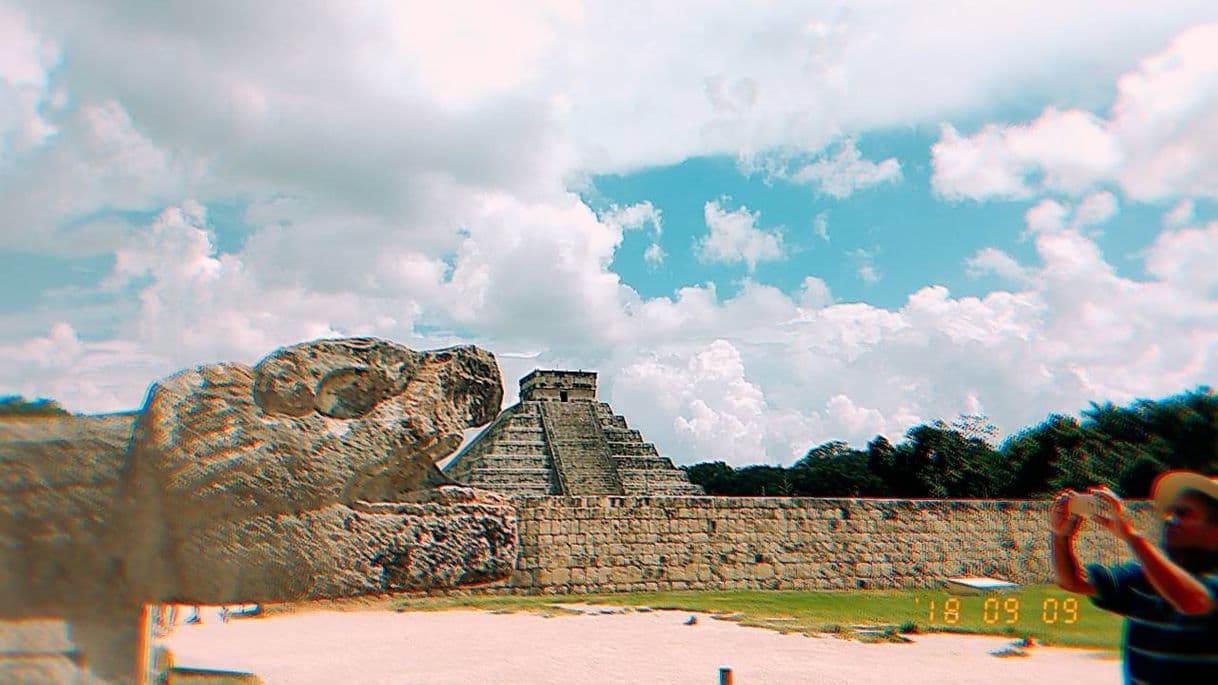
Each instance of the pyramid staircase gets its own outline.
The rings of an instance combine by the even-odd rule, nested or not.
[[[608,441],[601,429],[599,418],[591,402],[541,402],[541,416],[552,465],[563,495],[624,494],[623,486],[611,457]]]

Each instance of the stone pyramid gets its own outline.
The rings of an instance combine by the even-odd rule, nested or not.
[[[520,402],[505,410],[451,461],[444,474],[470,485],[515,495],[703,495],[702,487],[690,483],[684,471],[675,467],[670,459],[659,455],[654,445],[644,441],[639,431],[630,429],[624,417],[615,414],[610,405],[596,400],[596,373],[537,369],[520,380]]]

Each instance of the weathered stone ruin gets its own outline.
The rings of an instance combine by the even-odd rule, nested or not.
[[[595,373],[537,370],[521,380],[520,402],[499,414],[503,386],[493,355],[471,346],[420,353],[379,339],[318,340],[278,350],[254,367],[219,363],[184,371],[152,384],[142,411],[104,416],[0,418],[0,683],[129,683],[136,677],[142,606],[153,603],[230,604],[314,599],[477,586],[477,592],[554,594],[633,591],[935,587],[942,577],[984,574],[1026,584],[1051,581],[1044,501],[924,501],[706,496],[650,444],[597,396]],[[1083,559],[1115,564],[1129,555],[1118,539],[1088,528],[1077,543]],[[457,449],[466,430],[491,424],[441,473],[434,465]],[[1153,506],[1131,502],[1140,530],[1155,529]]]
[[[6,418],[0,421],[0,683],[134,683],[140,670],[142,606],[149,603],[226,604],[331,598],[478,584],[508,577],[514,567],[517,535],[515,509],[503,495],[450,484],[433,464],[458,448],[465,430],[489,423],[499,411],[503,386],[494,356],[471,345],[421,353],[375,338],[314,341],[278,350],[253,368],[239,364],[212,364],[184,371],[152,384],[141,412],[100,417]]]
[[[702,488],[689,482],[685,473],[675,467],[670,459],[659,455],[654,445],[644,441],[639,431],[630,429],[624,417],[615,414],[609,404],[597,400],[596,373],[537,369],[520,380],[520,402],[505,410],[448,465],[444,474],[468,484],[513,495],[703,495]]]

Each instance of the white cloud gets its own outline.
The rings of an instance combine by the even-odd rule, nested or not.
[[[940,140],[932,146],[932,186],[937,194],[947,199],[1023,198],[1036,191],[1049,190],[1078,194],[1086,191],[1098,180],[1114,172],[1121,160],[1120,151],[1105,129],[1102,121],[1091,114],[1075,110],[1062,111],[1049,106],[1039,118],[1028,124],[1003,127],[991,124],[972,136],[962,137],[951,125],[942,125]],[[1041,177],[1038,182],[1031,181],[1034,174]]]
[[[732,343],[720,338],[688,355],[657,357],[636,361],[621,368],[614,383],[613,401],[618,405],[656,405],[671,422],[671,428],[662,432],[678,440],[685,453],[697,455],[699,460],[721,459],[736,465],[773,461],[776,438],[784,451],[791,450],[791,442],[783,443],[781,437],[793,437],[806,428],[807,422],[794,413],[777,411],[767,405],[762,389],[747,379],[740,353]],[[779,457],[785,461],[795,456],[795,450]]]
[[[932,187],[936,194],[950,200],[972,199],[993,197],[1020,198],[1030,194],[1018,166],[1010,159],[1005,147],[1002,132],[993,126],[988,126],[973,136],[965,138],[951,125],[942,124],[940,138],[931,148],[933,166]]]
[[[1025,212],[1026,232],[1034,234],[1060,231],[1066,227],[1070,212],[1068,207],[1054,200],[1045,199]]]
[[[846,139],[831,157],[823,157],[794,171],[789,177],[793,182],[811,184],[821,192],[839,199],[848,197],[857,191],[881,184],[898,182],[902,178],[900,162],[893,157],[877,162],[862,159],[853,139]]]
[[[47,75],[56,58],[56,47],[31,30],[25,16],[14,7],[0,4],[0,173],[25,153],[41,144],[56,131],[40,110],[52,100]]]
[[[1218,74],[1218,23],[1192,27],[1179,35],[1168,46],[1116,80],[1117,96],[1106,118],[1078,109],[1060,110],[1049,106],[1036,121],[1008,126],[988,123],[972,136],[964,137],[945,124],[940,140],[932,148],[934,167],[933,186],[938,194],[949,199],[1027,196],[1035,192],[1050,191],[1079,195],[1101,183],[1117,183],[1128,198],[1151,200],[1183,194],[1218,196]]]
[[[650,226],[652,230],[653,241],[645,250],[643,256],[644,262],[648,268],[654,270],[663,264],[666,254],[657,241],[662,233],[662,214],[649,200],[622,208],[613,205],[599,218],[602,222],[622,230],[640,230]]]
[[[658,238],[662,232],[662,223],[661,212],[653,206],[651,202],[646,201],[623,208],[612,206],[600,219],[606,223],[625,229],[643,229],[649,224],[652,228],[654,236]]]
[[[500,354],[508,387],[532,367],[573,367],[599,370],[604,397],[650,440],[681,463],[719,458],[733,463],[790,462],[816,443],[837,438],[860,445],[878,432],[895,440],[914,423],[953,416],[978,403],[1004,431],[1034,424],[1050,411],[1078,411],[1092,400],[1158,396],[1192,386],[1218,372],[1210,351],[1218,342],[1218,311],[1210,265],[1218,254],[1218,226],[1165,233],[1147,253],[1148,282],[1117,277],[1090,239],[1069,228],[1034,235],[1039,263],[1023,266],[1022,291],[954,298],[939,286],[917,291],[898,309],[834,303],[824,282],[809,276],[794,299],[769,286],[748,282],[734,298],[721,299],[712,287],[686,288],[671,298],[642,300],[596,270],[621,234],[575,203],[564,214],[490,197],[440,293],[417,304],[424,309],[441,308],[476,331],[473,339],[496,352],[530,349],[527,359]],[[412,334],[413,312],[400,298],[364,299],[282,286],[267,288],[254,268],[214,248],[204,208],[188,201],[169,209],[132,239],[116,269],[116,287],[137,288],[142,309],[117,337],[104,341],[83,340],[64,322],[41,337],[4,346],[0,386],[32,395],[57,397],[76,410],[118,409],[137,404],[149,380],[190,364],[226,359],[251,362],[277,345],[327,334],[380,334],[423,348],[455,341]],[[539,271],[542,264],[555,264],[538,279],[567,286],[499,292],[488,287]],[[995,253],[977,263],[998,270],[1019,266]],[[498,252],[473,251],[483,234],[497,236]],[[534,316],[523,316],[518,298],[542,298]]]
[[[173,371],[165,361],[149,354],[147,348],[135,342],[119,341],[90,342],[80,340],[75,330],[69,322],[60,321],[51,325],[45,335],[36,336],[13,344],[0,344],[0,353],[8,361],[0,371],[0,385],[5,391],[29,397],[45,397],[58,400],[67,408],[74,411],[110,411],[135,406],[134,400],[140,400],[150,380]]]
[[[1162,220],[1164,226],[1171,228],[1176,228],[1190,224],[1195,220],[1196,216],[1195,204],[1192,199],[1186,198],[1179,201],[1167,212],[1163,215]]]
[[[1078,228],[1101,225],[1115,217],[1119,212],[1119,204],[1115,195],[1107,191],[1099,191],[1086,196],[1080,203],[1074,213],[1074,226]]]
[[[901,166],[894,156],[875,163],[862,157],[853,137],[842,141],[832,156],[823,156],[812,162],[798,162],[798,156],[786,158],[781,154],[767,156],[759,160],[741,159],[743,171],[748,172],[758,165],[765,171],[767,180],[783,179],[791,183],[810,185],[819,192],[841,200],[860,191],[884,183],[897,183],[901,178]]]
[[[1213,267],[1218,261],[1218,220],[1203,227],[1163,231],[1147,251],[1145,259],[1148,272],[1165,282],[1208,299],[1210,307],[1214,305],[1214,298],[1218,298],[1218,271]]]
[[[776,229],[767,229],[756,226],[761,212],[751,212],[744,205],[730,212],[724,210],[720,204],[728,202],[727,197],[704,203],[704,219],[709,231],[707,236],[697,242],[696,251],[698,258],[704,262],[745,263],[751,273],[759,262],[777,260],[784,257],[782,234]]]
[[[812,226],[814,234],[820,238],[826,243],[830,242],[828,230],[828,215],[827,211],[821,211],[814,217]]]
[[[1102,225],[1116,216],[1120,212],[1119,203],[1114,194],[1108,191],[1097,191],[1086,196],[1073,209],[1068,205],[1053,199],[1043,199],[1024,213],[1026,227],[1022,237],[1037,234],[1058,232],[1064,230],[1075,230]]]
[[[825,414],[843,429],[844,433],[857,441],[882,433],[886,428],[886,421],[882,413],[876,410],[859,406],[846,395],[840,394],[830,398],[825,407]]]
[[[136,128],[124,106],[113,100],[83,105],[60,121],[61,131],[8,170],[0,169],[5,182],[0,184],[0,213],[4,214],[13,230],[0,234],[0,246],[72,254],[96,254],[112,251],[131,229],[124,221],[107,219],[112,212],[157,209],[182,197],[186,185],[198,177],[200,169],[184,163],[155,145]]]
[[[833,299],[828,286],[823,280],[809,275],[803,281],[797,295],[797,301],[800,307],[806,309],[817,309],[831,304]]]
[[[652,243],[645,249],[643,257],[645,262],[649,268],[655,269],[662,265],[666,254],[662,249],[658,243]]]
[[[506,193],[482,197],[478,213],[466,227],[468,234],[456,251],[451,279],[445,286],[439,304],[459,325],[474,333],[506,341],[543,340],[552,345],[578,344],[598,348],[611,344],[625,334],[626,308],[637,304],[638,296],[607,268],[623,238],[622,227],[598,221],[590,209],[571,194],[564,202],[527,204]]]
[[[876,283],[881,280],[882,276],[875,266],[874,261],[876,255],[874,250],[870,250],[859,248],[846,253],[854,261],[856,274],[863,282],[870,285]]]
[[[1106,119],[1079,114],[1132,63],[1199,17],[1213,17],[1209,0],[1171,4],[1034,3],[1009,11],[978,3],[859,3],[842,12],[796,3],[771,2],[764,12],[741,12],[739,3],[651,4],[644,15],[620,4],[543,2],[494,11],[469,2],[437,14],[422,4],[166,3],[45,3],[0,4],[0,131],[8,156],[0,164],[3,246],[51,254],[119,255],[107,286],[64,291],[34,312],[3,315],[0,388],[53,397],[80,411],[138,406],[150,381],[185,366],[224,359],[251,362],[278,346],[327,334],[382,335],[419,348],[471,340],[499,353],[511,396],[517,376],[536,365],[596,368],[616,408],[677,459],[788,460],[825,439],[865,440],[878,425],[893,438],[914,422],[955,415],[975,399],[1007,430],[1098,400],[1153,396],[1213,378],[1217,316],[1203,263],[1215,242],[1210,229],[1167,234],[1148,253],[1148,282],[1122,280],[1062,213],[1055,232],[1033,233],[1037,256],[1022,290],[964,299],[928,286],[894,309],[834,302],[824,281],[808,275],[794,296],[747,280],[730,299],[708,284],[684,286],[670,297],[643,299],[608,269],[625,231],[636,225],[658,237],[662,222],[644,203],[600,219],[570,191],[584,178],[716,154],[758,159],[814,159],[834,142],[872,131],[974,117],[999,92],[1066,105],[1012,131],[997,125],[970,137],[945,131],[935,185],[945,197],[1092,192],[1094,184],[1148,195],[1163,187],[1203,197],[1212,187],[1212,97],[1204,34],[1186,37],[1119,84],[1118,104]],[[748,265],[783,257],[783,236],[751,210],[707,203],[707,255]],[[894,163],[854,160],[853,146],[830,153],[814,176],[835,192],[894,175]],[[220,207],[247,204],[248,235],[222,249],[214,222]],[[1113,168],[1107,140],[1122,154]]]
[[[974,278],[989,274],[993,274],[1015,284],[1022,285],[1027,284],[1031,279],[1031,274],[1029,270],[1022,266],[1010,255],[996,248],[988,247],[980,250],[966,260],[966,272],[969,276]]]

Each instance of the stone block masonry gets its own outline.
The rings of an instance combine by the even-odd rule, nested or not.
[[[937,588],[941,578],[961,576],[995,577],[1025,585],[1053,582],[1047,521],[1048,501],[900,500],[630,496],[585,496],[581,497],[517,497],[519,542],[516,569],[509,580],[481,588],[483,592],[513,594],[572,594],[634,591]],[[1126,546],[1087,523],[1075,546],[1081,562],[1115,563],[1130,559]],[[1160,531],[1149,502],[1128,503],[1139,529],[1156,541]]]

